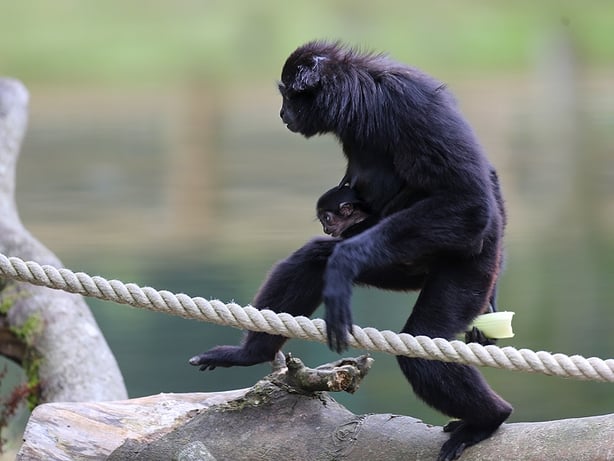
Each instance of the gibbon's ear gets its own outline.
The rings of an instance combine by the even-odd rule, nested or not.
[[[339,205],[339,214],[343,216],[343,217],[347,217],[353,214],[354,212],[354,207],[352,203],[348,202],[344,202]]]
[[[310,64],[299,65],[295,80],[292,82],[291,89],[296,92],[303,92],[314,88],[318,86],[321,80],[321,73],[322,63],[326,58],[315,56]]]

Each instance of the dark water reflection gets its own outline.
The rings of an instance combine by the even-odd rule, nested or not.
[[[336,142],[329,138],[305,140],[286,131],[277,119],[279,101],[272,85],[263,89],[190,88],[173,91],[119,92],[115,90],[65,91],[33,87],[31,125],[19,167],[18,200],[24,223],[71,268],[168,290],[247,304],[273,262],[321,231],[314,219],[314,202],[321,192],[338,181],[343,172],[343,159]],[[516,312],[516,337],[501,344],[608,358],[614,356],[614,289],[611,285],[614,266],[614,94],[611,75],[585,76],[573,83],[572,92],[552,94],[546,80],[526,78],[460,82],[452,86],[500,173],[509,208],[508,263],[500,287],[500,306]],[[269,370],[266,366],[201,373],[187,364],[187,357],[217,344],[237,342],[239,331],[91,300],[96,315],[118,359],[132,397],[155,393],[230,389],[248,386]],[[585,383],[504,371],[484,370],[493,386],[516,406],[514,420],[537,420],[614,412],[612,384]],[[376,353],[374,370],[355,397],[338,396],[354,412],[395,412],[417,416],[439,424],[444,420],[416,401],[391,357]],[[397,331],[407,316],[414,297],[362,289],[353,296],[357,323]],[[286,348],[313,366],[337,357],[322,345],[292,340]]]

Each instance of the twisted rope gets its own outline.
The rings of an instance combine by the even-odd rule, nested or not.
[[[40,264],[0,254],[0,276],[37,285],[145,309],[237,328],[326,343],[326,326],[323,320],[304,317],[294,317],[286,313],[276,313],[270,310],[259,310],[251,306],[242,307],[234,303],[226,304],[218,300],[207,300],[201,297],[192,298],[184,294],[174,294],[166,290],[159,291],[149,287],[141,287],[132,283],[125,284],[117,280],[107,280],[101,277]],[[569,356],[509,347],[483,346],[477,343],[470,343],[398,333],[354,326],[348,342],[352,347],[404,356],[537,373],[561,377],[608,382],[614,382],[614,359],[587,358],[577,355]]]

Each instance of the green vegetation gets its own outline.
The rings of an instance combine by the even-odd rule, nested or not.
[[[11,328],[11,331],[27,346],[26,351],[26,355],[23,360],[22,367],[26,376],[27,380],[25,396],[30,410],[37,406],[40,398],[40,391],[39,387],[40,383],[39,371],[42,359],[33,345],[43,326],[41,318],[39,314],[33,314],[27,318],[25,322],[19,327]]]
[[[33,314],[28,317],[21,326],[10,327],[11,332],[26,346],[26,352],[21,365],[27,378],[27,383],[22,386],[18,386],[13,392],[17,402],[24,397],[28,404],[28,408],[31,410],[37,405],[40,397],[39,386],[40,382],[39,371],[41,363],[41,358],[34,345],[38,336],[41,332],[43,327],[43,322],[40,314]],[[0,315],[6,315],[16,301],[24,296],[24,292],[20,293],[14,284],[7,285],[10,289],[3,287],[0,297]],[[0,406],[7,406],[6,402],[3,403],[0,397]],[[4,418],[0,416],[0,427]],[[10,413],[14,412],[13,408]]]
[[[42,320],[39,314],[33,314],[27,318],[25,322],[19,327],[15,327],[10,330],[27,345],[31,346],[42,329]]]
[[[469,69],[506,72],[522,69],[530,61],[535,45],[554,29],[567,27],[575,37],[584,59],[591,64],[602,65],[614,54],[614,41],[610,39],[614,24],[614,2],[596,0],[577,2],[519,0],[514,2],[484,1],[443,2],[437,6],[427,2],[394,0],[381,2],[339,0],[335,1],[283,2],[277,0],[251,1],[125,1],[86,2],[75,0],[58,0],[53,2],[33,1],[3,2],[0,20],[0,63],[3,74],[16,76],[27,81],[88,83],[106,81],[118,84],[158,84],[180,79],[239,80],[276,74],[280,63],[291,49],[301,42],[315,38],[341,39],[379,50],[388,50],[397,58],[432,70],[445,68],[465,72]]]

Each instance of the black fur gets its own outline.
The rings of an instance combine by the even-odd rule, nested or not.
[[[379,217],[371,212],[366,204],[358,195],[355,190],[346,185],[340,185],[327,190],[318,200],[316,206],[317,216],[323,227],[323,231],[327,234],[345,239],[356,235],[372,226],[379,221]],[[464,334],[465,343],[476,342],[482,345],[496,345],[496,340],[488,337],[477,327],[473,327]],[[492,291],[488,312],[496,312],[496,285]],[[395,197],[395,201],[400,198]]]
[[[504,208],[495,171],[486,158],[474,134],[445,85],[417,69],[395,62],[382,54],[364,54],[336,43],[310,42],[292,53],[283,67],[279,88],[283,98],[281,117],[289,129],[307,137],[331,132],[339,139],[348,162],[343,184],[348,183],[381,219],[374,226],[348,239],[319,238],[311,241],[275,266],[254,300],[253,306],[309,316],[323,300],[329,347],[339,352],[345,349],[352,324],[351,301],[352,284],[362,284],[393,290],[422,290],[402,332],[450,339],[467,329],[472,320],[487,309],[499,273],[502,257],[502,239],[505,222]],[[439,460],[454,460],[467,447],[489,437],[510,414],[513,408],[492,390],[475,367],[398,356],[399,365],[418,396],[435,408],[462,421],[446,426],[451,438],[442,446]],[[191,363],[207,370],[220,366],[248,365],[271,360],[286,338],[250,332],[240,346],[220,346],[191,359]]]

